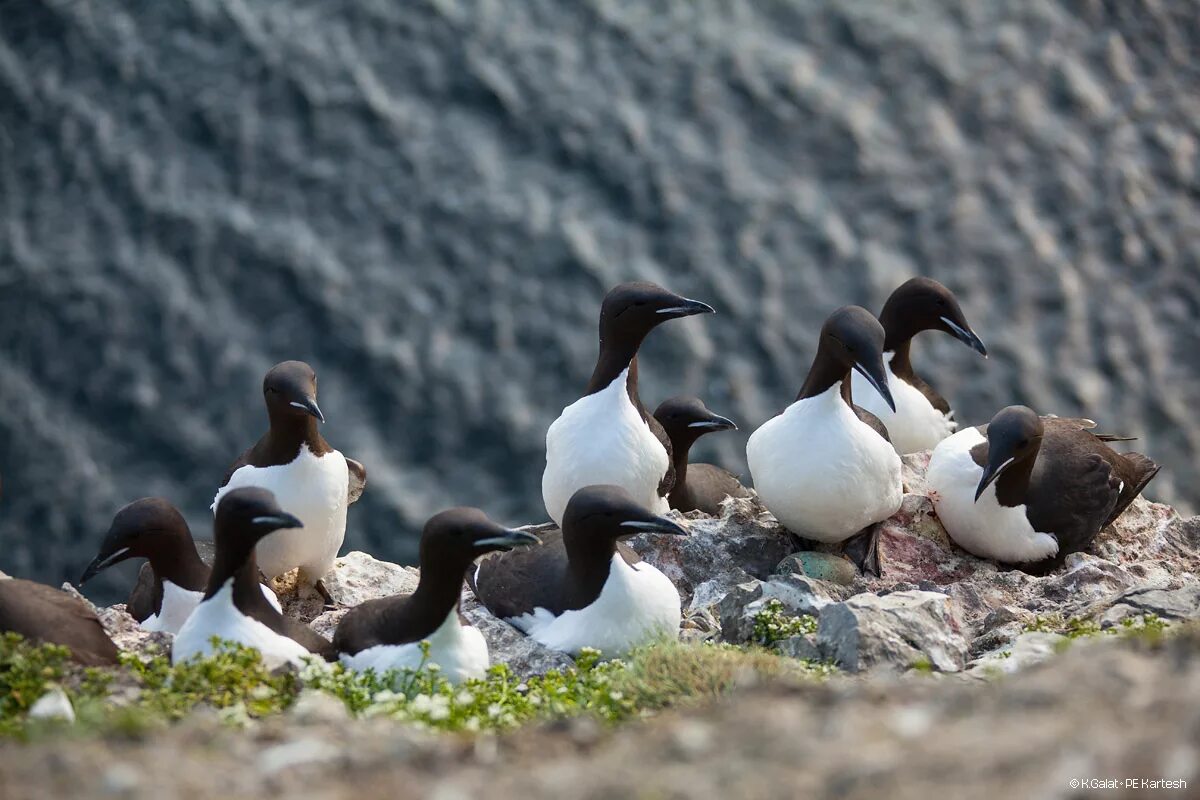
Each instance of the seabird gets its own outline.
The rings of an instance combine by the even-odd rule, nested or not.
[[[314,370],[302,361],[287,361],[274,366],[265,376],[263,388],[270,424],[268,432],[239,458],[230,469],[212,504],[214,512],[225,493],[237,487],[257,486],[271,490],[281,506],[301,520],[303,528],[282,531],[261,541],[257,555],[263,574],[270,580],[299,567],[301,585],[313,585],[330,601],[320,580],[331,568],[345,537],[347,507],[361,496],[366,480],[365,467],[332,448],[320,434],[317,425],[325,419],[316,401],[317,379]]]
[[[882,356],[884,331],[876,318],[860,306],[846,306],[834,312],[822,326],[817,353],[797,399],[781,414],[767,421],[750,436],[746,454],[754,485],[762,502],[786,528],[802,537],[826,543],[842,542],[896,513],[902,501],[901,459],[887,439],[887,432],[877,418],[852,403],[849,374],[856,370],[890,407],[892,402]],[[865,549],[854,557],[864,571],[879,573],[874,531],[872,527],[860,541]]]
[[[381,675],[389,670],[417,669],[434,663],[451,682],[483,677],[489,665],[488,647],[480,631],[467,623],[460,613],[460,600],[465,574],[478,556],[540,541],[530,533],[502,528],[476,508],[455,508],[433,516],[425,525],[420,544],[420,580],[414,593],[371,600],[354,608],[339,622],[333,642],[343,664],[354,671],[372,670]],[[427,663],[420,645],[423,640],[430,644]]]
[[[632,648],[662,636],[677,637],[681,618],[681,599],[672,581],[618,540],[641,532],[686,535],[684,527],[647,509],[620,486],[602,485],[581,488],[570,500],[563,516],[562,531],[541,535],[542,544],[484,558],[472,577],[471,586],[480,600],[489,610],[549,648],[574,654],[589,646],[610,657],[622,655]]]
[[[743,497],[749,494],[733,474],[715,465],[704,463],[689,464],[689,450],[699,437],[709,432],[738,429],[734,422],[709,410],[702,401],[695,397],[677,396],[664,401],[654,412],[654,416],[666,432],[671,443],[675,476],[674,484],[668,496],[670,508],[683,512],[698,510],[711,516],[720,516],[722,503],[727,497]]]
[[[952,409],[944,397],[914,372],[910,358],[911,339],[922,331],[935,330],[950,334],[986,358],[987,348],[970,327],[955,296],[942,284],[929,278],[915,277],[900,285],[885,303],[879,318],[885,332],[884,361],[895,410],[885,404],[860,374],[852,375],[852,391],[856,403],[880,419],[898,453],[905,454],[930,450],[957,429]]]
[[[109,666],[119,663],[119,651],[108,635],[90,604],[80,598],[46,585],[22,579],[0,579],[0,633],[17,633],[29,642],[60,645],[69,649],[73,660],[86,666]]]
[[[143,582],[141,574],[126,603],[127,610],[147,631],[161,631],[175,634],[202,599],[209,579],[210,569],[201,556],[185,519],[171,503],[161,498],[143,498],[121,508],[115,516],[98,554],[85,570],[79,581],[81,587],[98,573],[117,563],[134,558],[147,558],[152,579]],[[262,586],[263,595],[277,610],[281,610],[278,599],[268,587]]]
[[[947,534],[964,549],[976,555],[1039,573],[1060,565],[1067,554],[1087,549],[1099,531],[1114,521],[1141,492],[1160,469],[1152,460],[1138,453],[1119,454],[1106,443],[1129,438],[1091,433],[1092,420],[1040,417],[1026,406],[1010,406],[998,412],[988,425],[964,429],[940,443],[932,454],[927,474],[928,493]]]
[[[542,482],[543,499],[549,515],[559,525],[568,502],[578,489],[593,484],[614,484],[624,487],[638,502],[652,509],[668,510],[666,498],[674,482],[669,440],[657,421],[644,409],[637,390],[637,352],[643,340],[653,328],[665,321],[715,311],[706,304],[678,296],[652,283],[639,282],[620,284],[611,290],[602,303],[599,326],[600,350],[585,396],[568,406],[546,432],[546,465]]]
[[[330,660],[335,656],[330,643],[303,623],[285,617],[265,599],[258,580],[259,573],[255,555],[256,546],[274,531],[299,528],[303,525],[298,518],[283,511],[271,491],[258,487],[242,487],[225,492],[217,507],[214,523],[215,558],[203,599],[179,630],[172,647],[172,662],[179,663],[199,655],[211,655],[213,637],[258,649],[269,669],[286,663],[301,664],[305,658],[314,655]]]

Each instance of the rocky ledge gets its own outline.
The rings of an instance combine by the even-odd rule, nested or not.
[[[640,535],[630,541],[643,558],[663,570],[679,587],[684,607],[683,638],[741,643],[763,639],[754,632],[763,612],[814,618],[806,629],[768,641],[785,655],[832,663],[847,672],[917,669],[977,676],[1011,672],[1054,653],[1064,633],[1103,632],[1149,618],[1168,623],[1200,617],[1200,518],[1181,519],[1170,507],[1138,499],[1086,552],[1071,555],[1060,570],[1038,577],[971,556],[951,543],[923,492],[927,454],[905,458],[906,495],[901,510],[882,525],[879,544],[883,576],[864,577],[832,548],[803,540],[786,531],[754,497],[726,500],[720,519],[696,513],[681,516],[692,532],[687,538]],[[328,637],[349,608],[372,598],[413,591],[420,572],[353,551],[338,560],[326,583],[338,607],[325,611],[317,595],[299,593],[285,580],[277,584],[286,611]],[[524,676],[571,664],[568,656],[543,648],[491,614],[464,588],[463,613],[487,637],[493,658]],[[126,649],[160,648],[168,636],[143,633],[119,605],[99,611],[118,645]]]

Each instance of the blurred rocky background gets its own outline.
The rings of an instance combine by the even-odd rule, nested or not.
[[[297,357],[317,367],[330,442],[368,466],[371,486],[351,514],[346,548],[410,560],[423,519],[450,504],[477,505],[509,524],[545,519],[539,492],[545,427],[584,387],[595,355],[598,300],[614,282],[647,278],[717,306],[719,315],[669,324],[651,338],[643,357],[642,395],[649,407],[675,392],[697,393],[743,431],[704,438],[693,453],[744,473],[744,436],[793,398],[812,356],[815,331],[829,310],[852,301],[877,310],[896,283],[920,273],[952,286],[993,355],[987,362],[947,337],[926,335],[914,359],[972,424],[1011,402],[1097,419],[1104,430],[1142,437],[1136,445],[1165,466],[1147,494],[1191,512],[1198,506],[1200,206],[1200,31],[1193,3],[1137,1],[726,2],[281,0],[0,0],[0,570],[47,581],[76,578],[119,505],[152,493],[170,498],[207,535],[209,501],[228,464],[266,428],[259,383],[271,363]],[[129,566],[90,593],[110,601],[129,580]]]

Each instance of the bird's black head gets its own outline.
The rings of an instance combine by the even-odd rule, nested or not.
[[[976,492],[976,501],[990,484],[1015,465],[1024,463],[1038,454],[1044,434],[1044,426],[1040,417],[1031,409],[1025,406],[1010,406],[1003,409],[994,416],[987,428],[988,450],[988,460]]]
[[[886,332],[885,350],[893,351],[919,333],[928,330],[938,330],[953,336],[982,355],[987,357],[987,350],[983,343],[970,327],[954,294],[942,284],[930,278],[916,277],[905,282],[894,291],[885,304],[879,318]]]
[[[583,547],[590,549],[594,546],[610,550],[618,539],[644,532],[686,536],[689,531],[672,520],[655,514],[637,502],[623,488],[612,485],[594,485],[578,489],[569,501],[563,516],[562,526],[564,541],[569,551]]]
[[[428,520],[424,527],[420,544],[420,561],[422,574],[442,571],[453,573],[456,581],[461,581],[462,574],[478,556],[491,552],[512,549],[519,546],[539,543],[539,538],[526,532],[506,528],[494,522],[480,509],[468,507],[459,507],[440,512]]]
[[[663,427],[674,444],[690,446],[700,436],[714,431],[737,430],[736,424],[728,418],[716,414],[709,410],[699,398],[688,396],[676,396],[665,401],[654,411],[654,416]]]
[[[895,405],[888,386],[887,375],[883,362],[884,331],[879,321],[864,308],[852,305],[840,308],[831,314],[822,327],[818,358],[830,362],[834,372],[843,378],[852,370],[858,371],[876,390],[894,411]]]
[[[115,516],[101,544],[98,555],[86,568],[79,581],[80,587],[100,572],[115,564],[134,558],[148,558],[160,572],[160,563],[190,554],[185,551],[194,549],[189,528],[181,513],[167,500],[160,498],[143,498],[122,507]]]
[[[286,361],[276,365],[269,370],[264,379],[263,386],[264,396],[270,417],[278,420],[312,417],[321,422],[326,421],[317,403],[317,378],[314,370],[307,363],[300,361]]]
[[[261,539],[277,530],[303,527],[301,520],[281,509],[272,491],[257,487],[244,487],[231,490],[223,495],[217,506],[214,522],[214,543],[219,554],[225,550],[231,553],[250,552]]]
[[[604,345],[626,350],[633,354],[649,332],[658,325],[668,320],[699,314],[716,313],[712,307],[702,302],[686,299],[652,283],[646,282],[622,283],[609,291],[602,304],[600,319],[600,339]]]

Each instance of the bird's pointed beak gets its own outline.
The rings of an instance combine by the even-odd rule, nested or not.
[[[955,337],[987,359],[988,355],[986,347],[979,337],[964,323],[961,324],[943,316],[940,319],[950,330]]]
[[[502,549],[507,550],[522,546],[540,544],[540,539],[534,535],[527,532],[513,529],[506,529],[494,536],[476,540],[475,545],[477,549]]]
[[[109,567],[129,557],[129,547],[124,547],[110,553],[102,553],[96,556],[93,560],[87,567],[81,576],[78,582],[78,586],[82,587],[85,583],[94,577],[100,572]]]
[[[629,534],[644,532],[669,535],[686,536],[690,534],[687,529],[672,520],[665,517],[654,517],[646,520],[628,520],[620,523],[620,527],[628,529]]]
[[[869,366],[857,361],[853,368],[868,381],[884,400],[892,411],[896,412],[896,406],[888,385],[886,371],[883,364],[882,355],[873,359]]]
[[[713,414],[709,419],[689,423],[689,428],[707,431],[738,430],[737,425],[731,420],[722,416]]]
[[[304,411],[318,420],[319,422],[324,423],[325,419],[314,397],[306,397],[300,401],[291,400],[290,405]]]
[[[678,298],[678,302],[673,303],[667,307],[658,309],[656,313],[667,319],[672,319],[701,314],[716,314],[715,309],[707,304],[699,301],[682,298]]]
[[[280,511],[282,512],[255,517],[252,521],[254,525],[258,526],[269,527],[273,530],[282,529],[294,529],[303,527],[302,521],[293,515]]]
[[[1014,462],[1015,458],[1010,456],[1002,459],[989,459],[989,463],[985,468],[975,495],[975,501],[977,502],[987,488],[991,484]]]

